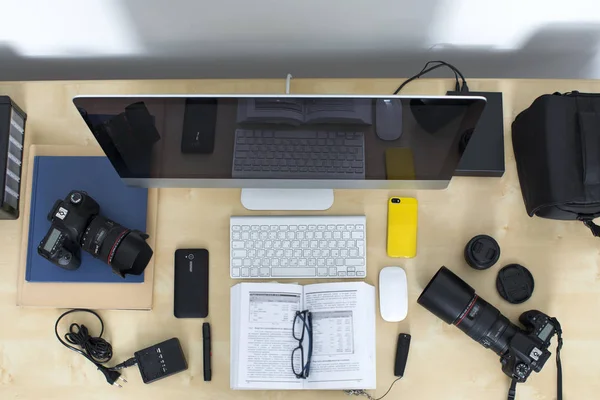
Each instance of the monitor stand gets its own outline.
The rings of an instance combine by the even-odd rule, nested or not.
[[[255,211],[262,210],[295,211],[320,211],[329,209],[333,205],[334,197],[333,189],[242,189],[241,200],[242,204],[246,209]]]

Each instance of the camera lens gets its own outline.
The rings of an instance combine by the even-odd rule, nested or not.
[[[391,202],[397,204],[401,202],[399,198],[393,198],[392,197]]]
[[[508,349],[508,344],[510,340],[520,329],[514,325],[495,308],[477,295],[474,289],[447,268],[443,266],[430,281],[418,299],[417,302],[446,323],[455,325],[473,339],[485,347],[491,349],[499,355],[504,354]]]
[[[112,267],[114,271],[123,276],[127,274],[140,275],[145,269],[153,254],[152,248],[144,241],[148,236],[138,231],[128,229],[109,219],[97,215],[90,223],[83,236],[81,246],[86,251],[95,257],[100,259]]]

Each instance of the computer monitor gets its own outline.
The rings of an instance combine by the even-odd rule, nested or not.
[[[485,105],[485,98],[469,96],[371,96],[313,95],[141,95],[115,96],[77,96],[73,100],[88,127],[125,183],[143,187],[203,187],[257,189],[274,189],[281,194],[281,189],[333,189],[337,188],[440,189],[447,187]],[[260,197],[264,191],[246,191]],[[273,191],[265,197],[272,199]]]

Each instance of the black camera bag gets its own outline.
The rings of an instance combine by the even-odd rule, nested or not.
[[[600,94],[590,94],[573,91],[565,94],[558,93],[543,95],[534,100],[530,107],[521,112],[512,124],[512,136],[513,146],[521,189],[527,212],[530,216],[561,220],[579,220],[589,227],[595,237],[600,236],[600,227],[591,221],[600,215]]]

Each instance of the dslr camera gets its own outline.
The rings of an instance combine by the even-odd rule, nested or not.
[[[524,326],[524,330],[513,324],[494,307],[477,295],[474,289],[447,268],[442,266],[426,287],[418,299],[418,303],[448,324],[453,324],[483,346],[490,349],[500,356],[503,372],[515,382],[525,382],[532,371],[540,372],[551,355],[548,349],[552,337],[557,333],[560,346],[562,332],[558,321],[539,311],[533,310],[525,312],[520,316],[519,322]]]
[[[115,222],[100,215],[100,205],[84,191],[75,190],[70,192],[64,200],[57,200],[47,217],[52,224],[48,232],[38,247],[38,254],[58,266],[68,270],[77,270],[81,264],[81,248],[85,251],[112,267],[113,272],[124,278],[126,274],[139,275],[143,272],[153,255],[153,251],[145,241],[149,236],[141,231],[129,229]]]

